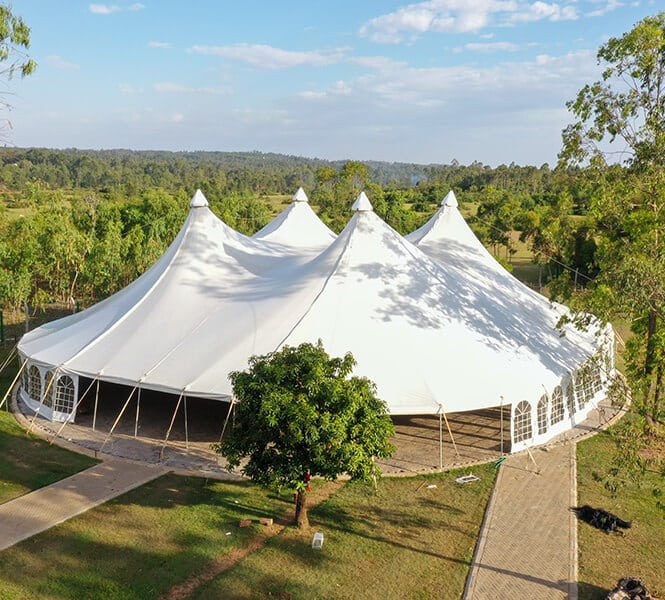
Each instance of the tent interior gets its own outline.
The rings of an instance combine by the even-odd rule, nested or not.
[[[220,440],[224,430],[232,421],[231,403],[203,398],[188,398],[152,390],[135,390],[129,386],[81,378],[80,384],[83,395],[78,406],[76,422],[62,423],[39,419],[38,426],[51,437],[57,435],[88,450],[108,452],[127,458],[149,462],[160,462],[168,466],[206,471],[222,470],[225,462],[213,450],[211,445]],[[378,463],[385,473],[425,472],[452,465],[495,460],[511,450],[510,431],[511,406],[504,406],[465,412],[442,415],[399,415],[392,418],[396,432],[392,441],[397,449],[392,457]],[[30,418],[34,412],[24,405],[20,409]]]

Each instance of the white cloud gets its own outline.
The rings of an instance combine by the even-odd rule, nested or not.
[[[118,12],[122,9],[119,6],[115,5],[93,4],[89,4],[89,11],[95,14],[101,14],[106,15]]]
[[[349,59],[351,63],[374,70],[383,71],[393,70],[406,67],[407,63],[403,61],[395,61],[395,60],[385,56],[366,56],[364,57],[356,57]]]
[[[170,82],[154,83],[152,89],[158,93],[177,94],[195,94],[218,95],[228,94],[230,91],[223,88],[201,87],[199,88],[189,87]]]
[[[576,7],[571,5],[563,6],[559,4],[543,2],[539,0],[524,7],[510,17],[509,21],[512,23],[520,23],[544,20],[546,19],[552,21],[576,20],[579,18]]]
[[[237,44],[232,46],[192,46],[191,51],[199,54],[219,56],[246,63],[253,67],[270,70],[285,69],[300,66],[313,66],[318,67],[333,64],[342,60],[345,49],[340,49],[329,52],[315,51],[289,51],[266,45],[248,44]]]
[[[50,55],[46,57],[45,62],[49,65],[56,69],[61,70],[77,70],[81,67],[78,64],[72,63],[66,61],[61,57],[57,55]]]
[[[598,17],[602,16],[619,8],[625,6],[625,3],[618,0],[601,0],[601,6],[598,8],[585,14],[585,16],[590,17]]]
[[[126,95],[135,95],[144,93],[142,88],[136,88],[130,84],[120,83],[118,86],[120,93]]]
[[[89,4],[88,8],[90,12],[94,14],[107,15],[119,12],[128,11],[132,12],[144,9],[145,5],[141,3],[135,3],[128,6],[124,7],[118,5],[96,4]]]
[[[489,24],[490,16],[494,13],[511,12],[517,10],[517,2],[512,0],[428,0],[428,1],[407,5],[394,12],[383,15],[370,20],[361,27],[359,33],[378,43],[398,43],[429,31],[442,33],[449,32],[460,33],[478,31]]]
[[[172,47],[171,43],[166,42],[154,41],[150,41],[148,44],[149,49],[150,48],[165,49]]]
[[[468,43],[463,47],[470,51],[483,53],[500,52],[513,52],[519,50],[519,46],[513,43],[507,42],[494,42],[492,43]]]

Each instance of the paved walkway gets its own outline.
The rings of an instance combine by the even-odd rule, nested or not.
[[[531,456],[526,452],[511,456],[501,466],[483,525],[464,596],[464,600],[490,600],[496,598],[519,598],[544,600],[577,599],[577,523],[570,507],[576,505],[576,472],[575,443],[570,441],[561,445],[533,450]]]
[[[165,473],[166,469],[150,465],[115,459],[109,459],[93,467],[60,481],[0,505],[0,551],[73,517],[156,478]]]

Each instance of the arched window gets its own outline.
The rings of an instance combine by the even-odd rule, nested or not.
[[[27,364],[24,363],[23,369],[21,375],[21,385],[22,389],[25,393],[29,395],[29,369],[27,368]]]
[[[52,408],[53,402],[54,390],[54,386],[53,381],[54,375],[53,371],[48,370],[45,375],[44,390],[45,396],[43,400],[43,404],[47,407]]]
[[[520,442],[532,438],[532,430],[531,407],[528,401],[521,401],[516,406],[514,414],[514,442]]]
[[[543,395],[540,399],[537,406],[537,418],[538,434],[541,435],[547,432],[548,426],[548,418],[549,400],[547,395]]]
[[[563,396],[561,386],[556,386],[553,391],[552,396],[551,419],[550,418],[551,424],[560,423],[564,418],[564,409]]]
[[[574,383],[571,375],[570,381],[567,384],[565,389],[566,403],[569,414],[572,417],[576,412],[575,396]]]
[[[588,365],[584,364],[575,374],[574,381],[574,390],[578,405],[580,409],[583,409],[585,405],[587,396],[586,387],[587,373]]]
[[[53,408],[55,412],[72,413],[75,405],[75,387],[74,382],[71,377],[64,375],[59,377],[56,385],[55,396],[55,400]]]
[[[42,387],[41,374],[37,366],[31,365],[28,370],[28,393],[31,399],[40,403],[41,399]]]

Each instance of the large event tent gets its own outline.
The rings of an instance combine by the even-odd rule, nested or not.
[[[355,214],[338,237],[319,228],[318,239],[302,241],[284,213],[254,238],[243,236],[222,223],[209,209],[202,193],[196,192],[186,222],[171,246],[150,270],[120,292],[89,309],[41,327],[25,335],[18,346],[25,364],[21,396],[28,405],[54,420],[74,419],[80,377],[193,397],[231,400],[232,391],[227,373],[246,367],[249,356],[271,352],[283,346],[321,339],[327,351],[335,356],[351,351],[357,361],[356,374],[370,377],[393,415],[437,414],[511,405],[513,413],[513,450],[545,439],[570,426],[598,400],[611,370],[612,348],[609,339],[568,326],[562,331],[555,327],[565,309],[512,282],[513,277],[475,255],[473,239],[456,245],[455,228],[438,228],[439,213],[413,236],[422,249],[398,234],[375,214],[364,192],[354,204]],[[438,238],[444,248],[446,235],[456,253],[436,255],[425,242]],[[319,221],[306,203],[305,218],[311,225]],[[296,198],[287,210],[292,215],[301,201]]]
[[[303,188],[299,188],[292,198],[292,203],[274,219],[264,227],[254,234],[253,238],[274,242],[290,247],[297,247],[303,249],[314,249],[320,251],[329,245],[337,235],[325,225],[316,215],[309,204],[307,196]]]

